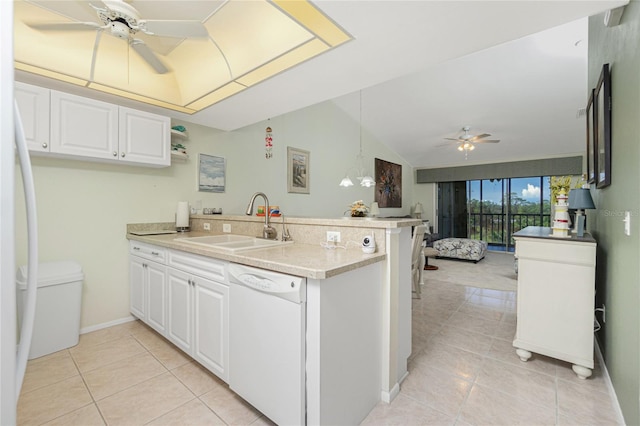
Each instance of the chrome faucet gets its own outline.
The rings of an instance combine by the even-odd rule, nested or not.
[[[281,240],[284,241],[288,241],[292,240],[292,238],[285,226],[285,217],[283,213],[282,215],[282,229]]]
[[[252,215],[254,202],[257,196],[261,196],[265,202],[265,222],[263,230],[263,238],[273,240],[277,239],[277,232],[275,228],[271,227],[269,223],[270,211],[270,207],[268,199],[266,195],[261,192],[256,192],[252,197],[249,203],[246,211],[246,215]]]

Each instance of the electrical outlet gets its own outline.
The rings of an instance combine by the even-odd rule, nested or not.
[[[223,232],[227,233],[231,233],[231,225],[229,224],[223,224]]]
[[[211,230],[211,224],[209,223],[204,223],[203,225],[203,229],[207,231]]]
[[[327,241],[336,243],[340,242],[340,232],[334,231],[327,231]]]

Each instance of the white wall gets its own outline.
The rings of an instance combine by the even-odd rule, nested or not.
[[[127,223],[173,221],[177,201],[185,200],[194,204],[201,199],[203,207],[221,207],[226,214],[243,214],[251,195],[257,191],[266,193],[271,203],[279,205],[285,215],[308,217],[341,217],[352,201],[362,199],[368,205],[374,200],[374,188],[342,188],[338,185],[347,168],[353,166],[359,148],[358,93],[350,95],[284,115],[232,132],[225,132],[184,122],[172,122],[186,126],[191,139],[184,143],[191,158],[186,161],[175,161],[171,167],[158,169],[36,157],[33,159],[38,208],[41,262],[60,260],[75,260],[81,264],[85,273],[81,327],[89,327],[129,316],[127,242],[125,235]],[[374,157],[403,165],[403,208],[382,209],[381,216],[410,214],[413,203],[413,173],[408,164],[363,129],[363,152],[369,172],[373,173]],[[220,194],[197,192],[197,173],[198,153],[225,157],[227,164],[227,192]],[[286,184],[286,146],[310,151],[310,194],[288,194]],[[17,265],[26,263],[25,224],[18,218],[17,229]],[[265,159],[264,137],[266,125],[272,126],[274,139],[273,158]],[[24,202],[20,192],[17,197],[17,218],[23,217]]]

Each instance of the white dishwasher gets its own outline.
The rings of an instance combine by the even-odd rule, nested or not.
[[[306,423],[305,371],[306,349],[305,343],[306,327],[306,278],[288,275],[231,263],[228,268],[230,285],[229,308],[229,385],[233,390],[278,425],[302,425]]]

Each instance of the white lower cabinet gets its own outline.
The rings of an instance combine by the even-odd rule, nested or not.
[[[166,332],[167,318],[166,307],[167,267],[163,264],[165,256],[165,251],[155,247],[132,242],[131,246],[130,267],[130,310],[132,314],[142,320],[164,336]]]
[[[130,246],[130,310],[132,314],[153,328],[202,365],[226,382],[228,381],[229,335],[229,287],[227,283],[226,272],[228,262],[174,250],[168,250],[152,245],[131,241]]]
[[[194,275],[172,268],[168,268],[168,329],[167,338],[184,351],[189,354],[209,370],[226,381],[228,377],[227,365],[228,361],[228,301],[229,287],[224,284]]]

